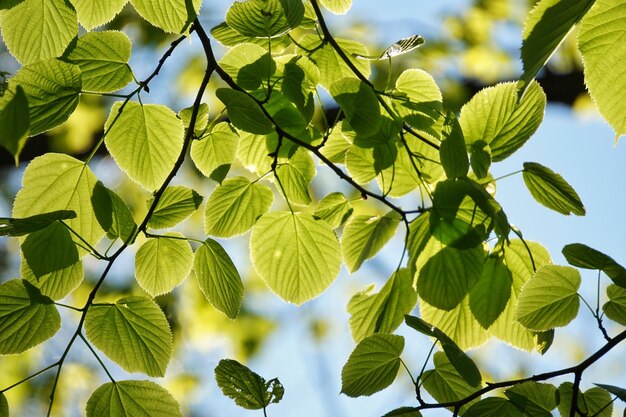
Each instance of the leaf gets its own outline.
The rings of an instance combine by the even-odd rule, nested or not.
[[[194,125],[194,132],[197,137],[201,136],[205,133],[209,120],[209,112],[210,114],[209,106],[205,103],[201,103],[198,107],[196,118]],[[189,129],[191,122],[192,116],[195,108],[194,104],[193,106],[187,107],[179,111],[178,116],[183,122],[185,129]],[[219,125],[227,124],[223,122],[220,122]]]
[[[513,279],[509,270],[506,266],[501,258],[490,256],[485,263],[481,277],[470,293],[470,307],[475,317],[481,324],[486,330],[495,322],[506,307],[511,295]]]
[[[606,288],[607,295],[609,299],[603,306],[602,309],[607,317],[612,320],[623,325],[626,325],[626,290],[625,288],[612,284]]]
[[[153,297],[170,292],[184,280],[192,269],[193,253],[190,245],[180,233],[172,232],[160,237],[147,240],[138,250],[135,257],[135,268],[136,280],[143,289]]]
[[[50,59],[23,66],[10,81],[10,88],[0,100],[0,108],[4,109],[6,104],[18,93],[13,87],[21,86],[28,102],[30,126],[28,135],[33,136],[53,128],[66,121],[73,112],[78,104],[82,84],[80,68],[77,66],[54,59]]]
[[[577,193],[560,175],[545,167],[537,163],[529,162],[524,163],[523,177],[525,184],[536,201],[545,206],[562,214],[567,215],[571,213],[582,216],[586,213],[585,209]]]
[[[462,130],[453,112],[447,112],[443,130],[444,140],[441,142],[439,151],[440,155],[441,163],[445,171],[448,178],[453,179],[467,175],[469,168],[469,162]]]
[[[223,45],[229,47],[233,47],[243,43],[252,43],[267,48],[270,42],[273,50],[285,48],[292,44],[288,36],[283,36],[276,38],[268,38],[266,37],[260,38],[242,35],[234,29],[229,26],[225,21],[210,29],[211,34],[214,39]]]
[[[335,81],[330,87],[330,93],[346,115],[346,119],[357,134],[367,137],[376,133],[380,127],[381,115],[380,105],[377,97],[372,88],[359,79],[347,77]]]
[[[191,147],[191,157],[195,165],[205,176],[209,177],[219,168],[223,166],[232,164],[236,157],[239,144],[239,138],[235,130],[227,123],[221,122],[214,126],[210,132],[198,140],[193,141]]]
[[[274,132],[274,125],[265,115],[256,101],[245,93],[227,88],[218,88],[216,91],[216,96],[225,106],[228,112],[228,116],[231,123],[237,128],[247,132],[262,135]]]
[[[22,260],[20,268],[20,272],[21,276],[35,287],[45,296],[55,300],[61,300],[76,289],[82,282],[84,278],[84,272],[82,260],[78,260],[69,266],[38,276],[33,271],[24,259],[22,253]]]
[[[582,393],[579,389],[577,399],[577,407],[583,415],[587,415],[601,417],[611,417],[613,409],[613,401],[609,392],[601,387],[594,387]],[[573,384],[570,382],[564,382],[559,387],[560,402],[558,406],[559,414],[563,417],[569,417],[572,404],[573,390]]]
[[[77,13],[78,20],[87,31],[90,31],[95,28],[111,21],[122,9],[128,0],[108,0],[104,2],[99,0],[70,0]]]
[[[351,147],[351,143],[347,139],[343,131],[344,126],[347,126],[347,121],[344,125],[344,120],[341,120],[333,126],[327,140],[321,149],[321,153],[333,163],[345,163],[346,154]]]
[[[532,81],[523,97],[518,101],[516,89],[517,85],[513,82],[499,84],[482,90],[463,106],[459,119],[467,145],[472,145],[475,141],[483,140],[490,148],[493,162],[502,161],[521,147],[528,140],[541,124],[546,104],[546,96],[538,83]]]
[[[9,407],[6,398],[3,393],[0,393],[0,417],[9,417]]]
[[[245,1],[234,2],[228,10],[226,16],[226,23],[238,32],[245,36],[258,37],[275,37],[283,35],[299,25],[304,15],[304,8],[303,3],[299,0],[243,0]]]
[[[522,37],[521,57],[525,71],[520,79],[520,97],[524,92],[525,88],[535,77],[578,23],[596,0],[542,0],[535,5],[528,15],[525,22]]]
[[[164,376],[172,353],[172,337],[167,319],[157,304],[148,297],[129,296],[120,299],[114,304],[93,304],[88,310],[85,321],[85,330],[87,338],[102,352],[128,372],[142,372],[150,376],[159,377]]]
[[[310,214],[275,211],[262,216],[253,228],[250,239],[251,259],[256,271],[271,290],[286,301],[299,305],[318,296],[334,281],[340,269],[341,259],[339,243],[331,228],[324,222],[316,219]]]
[[[537,270],[531,279],[524,284],[519,297],[516,314],[518,321],[527,328],[538,331],[543,331],[566,325],[576,317],[579,306],[579,300],[577,292],[581,282],[580,273],[572,267],[551,265],[547,265]]]
[[[217,383],[224,395],[234,399],[237,405],[250,410],[264,409],[272,403],[277,403],[281,401],[284,394],[284,389],[279,380],[275,378],[267,382],[264,378],[252,371],[247,367],[232,359],[222,359],[215,369],[215,374]]]
[[[118,238],[125,243],[133,243],[129,240],[134,238],[134,234],[137,228],[132,213],[121,198],[111,190],[107,188],[98,180],[94,189],[91,200],[98,222],[105,231],[108,238],[113,240]]]
[[[230,237],[245,233],[256,223],[258,218],[267,212],[273,203],[273,194],[269,187],[259,183],[252,183],[244,177],[233,177],[223,181],[222,185],[216,188],[207,201],[205,215],[205,230],[207,234],[220,237]]]
[[[179,404],[169,392],[152,381],[131,381],[109,382],[99,387],[90,397],[86,406],[86,417],[108,417],[129,416],[172,417],[182,417]]]
[[[448,360],[443,352],[436,352],[433,358],[435,369],[424,372],[422,379],[423,386],[434,399],[440,403],[458,401],[470,395],[478,389],[471,386],[458,373]],[[462,413],[468,406],[461,407]]]
[[[12,7],[8,9],[0,11],[0,25],[2,29],[2,37],[9,51],[21,64],[25,65],[60,56],[78,32],[78,26],[76,13],[68,2],[64,0],[22,0]]]
[[[90,32],[79,38],[77,42],[64,55],[64,59],[80,68],[82,75],[82,90],[87,91],[105,93],[110,93],[123,88],[133,80],[133,74],[128,64],[131,53],[131,42],[127,35],[118,31],[106,31],[102,32]]]
[[[267,93],[267,84],[271,78],[276,73],[277,67],[276,63],[268,52],[266,47],[251,43],[239,43],[232,48],[220,59],[219,63],[223,70],[231,76],[236,82],[238,86],[245,90],[252,91],[262,88],[262,94],[260,97],[264,98]]]
[[[130,2],[141,16],[153,25],[169,33],[181,33],[186,32],[191,24],[197,16],[202,2],[202,0],[130,0]]]
[[[342,250],[346,265],[351,273],[357,271],[365,260],[369,259],[376,255],[394,235],[401,218],[395,211],[390,211],[383,216],[375,216],[361,215],[352,217],[345,226],[341,241]]]
[[[15,279],[0,284],[0,355],[7,355],[19,354],[51,338],[59,329],[61,325],[60,315],[53,304],[52,300],[44,296],[33,286],[28,281]]]
[[[562,251],[563,254],[570,265],[580,268],[600,270],[606,274],[617,285],[626,289],[626,269],[607,255],[583,244],[577,243],[565,245]]]
[[[23,240],[21,247],[22,252],[25,262],[36,277],[42,277],[53,272],[67,268],[79,261],[79,254],[70,232],[64,225],[58,222],[54,222],[45,228],[30,234]]]
[[[471,166],[473,171],[477,178],[481,179],[486,177],[489,173],[489,169],[492,162],[492,158],[491,149],[487,143],[481,140],[478,140],[473,143],[470,148],[471,160]]]
[[[412,35],[412,36],[401,39],[393,44],[383,52],[379,58],[380,59],[390,58],[407,53],[419,47],[424,44],[424,38],[419,35]]]
[[[442,112],[442,95],[440,90],[433,77],[425,71],[418,69],[409,69],[402,72],[396,81],[394,95],[398,98],[393,101],[394,106],[401,118],[415,128],[424,131],[438,139],[441,131],[441,126],[437,127],[435,126],[441,118]]]
[[[467,410],[463,415],[465,417],[524,417],[524,414],[514,405],[509,400],[499,397],[489,397],[475,403],[470,407]]]
[[[76,212],[76,217],[64,221],[68,226],[92,246],[96,245],[105,233],[100,226],[90,199],[97,185],[97,179],[90,169],[82,162],[67,155],[48,153],[32,160],[24,172],[23,187],[16,196],[13,209],[13,217],[23,218],[59,210],[68,210]],[[81,254],[86,253],[81,248]]]
[[[235,319],[239,313],[241,306],[243,297],[244,289],[240,276],[233,262],[221,245],[217,242],[211,239],[207,239],[195,252],[193,266],[200,289],[211,304],[230,318]]]
[[[467,383],[473,387],[478,387],[481,385],[482,377],[477,367],[471,358],[451,339],[443,332],[437,328],[433,328],[434,336],[438,339],[447,358],[454,368],[463,378]]]
[[[350,326],[353,339],[358,343],[366,337],[376,333],[391,333],[403,322],[405,314],[409,313],[415,306],[418,297],[412,286],[412,276],[408,270],[402,269],[391,276],[382,288],[379,293],[371,294],[372,286],[363,291],[356,294],[350,299],[347,309],[350,314]]]
[[[149,104],[143,105],[139,103],[128,101],[120,114],[122,102],[115,103],[105,124],[105,129],[108,133],[105,140],[106,147],[119,167],[132,179],[149,191],[157,190],[163,183],[176,162],[182,150],[184,140],[183,136],[184,130],[182,122],[172,110],[162,105]]]
[[[280,183],[277,188],[284,194],[286,199],[290,204],[302,206],[307,206],[311,203],[311,199],[309,190],[310,184],[316,172],[314,161],[307,151],[302,148],[297,150],[295,154],[286,161],[280,161],[275,172],[276,181]]]
[[[343,15],[347,13],[350,9],[352,5],[352,0],[320,0],[320,4],[327,9],[333,13],[337,15]]]
[[[623,40],[626,35],[626,10],[620,0],[597,0],[582,20],[578,35],[578,46],[581,52],[585,70],[585,83],[593,100],[601,113],[615,131],[618,137],[626,133],[626,105],[615,92],[622,91],[626,88],[626,80],[623,76],[622,65],[626,56],[626,47]]]
[[[552,417],[551,411],[554,410],[559,402],[559,398],[556,386],[531,381],[516,385],[506,390],[505,394],[513,404],[528,415],[539,417]]]
[[[341,392],[351,397],[369,396],[388,387],[395,379],[401,363],[400,356],[404,348],[404,338],[396,335],[376,334],[364,339],[356,346],[342,370],[342,387]]]
[[[352,204],[341,192],[335,192],[327,195],[319,202],[313,215],[327,222],[333,229],[343,225],[349,219],[353,212]]]
[[[189,217],[199,207],[202,202],[203,197],[194,190],[183,186],[168,186],[165,190],[158,202],[156,207],[148,223],[148,227],[158,229],[173,227]]]
[[[14,94],[11,98],[4,101],[0,99],[0,125],[5,127],[0,135],[0,145],[9,151],[13,155],[17,166],[19,160],[19,156],[24,146],[29,135],[30,120],[28,102],[22,86],[18,85]]]
[[[611,385],[599,384],[594,384],[597,386],[603,389],[604,389],[614,395],[621,400],[626,402],[626,389]]]
[[[59,210],[32,216],[25,218],[0,218],[0,236],[10,236],[15,237],[22,236],[44,229],[54,222],[60,220],[72,219],[76,217],[76,212],[69,210]]]

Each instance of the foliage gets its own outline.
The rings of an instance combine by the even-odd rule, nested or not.
[[[65,352],[52,363],[0,391],[0,416],[9,415],[5,392],[50,370],[55,370],[48,416],[60,391],[59,379],[76,339],[82,339],[110,380],[94,391],[85,406],[87,417],[127,415],[182,416],[179,404],[165,388],[152,381],[117,381],[95,349],[127,371],[162,378],[174,354],[173,325],[164,299],[193,272],[203,298],[230,320],[240,318],[246,285],[223,239],[249,233],[249,259],[259,277],[275,295],[298,306],[319,296],[335,281],[343,264],[351,273],[379,254],[394,236],[404,234],[404,243],[397,267],[378,292],[371,286],[354,294],[347,307],[355,347],[342,370],[342,393],[350,397],[369,396],[393,384],[402,366],[415,386],[414,404],[391,411],[388,416],[420,416],[433,409],[448,409],[455,415],[549,415],[556,408],[562,416],[610,415],[615,399],[625,400],[625,388],[601,384],[580,392],[582,373],[626,338],[626,330],[610,337],[602,320],[626,324],[626,269],[601,252],[581,244],[567,245],[563,251],[570,266],[554,265],[540,243],[526,241],[497,200],[490,165],[507,159],[529,140],[543,120],[547,97],[534,78],[567,36],[580,24],[577,40],[591,97],[618,137],[626,132],[623,89],[625,10],[621,0],[540,0],[528,15],[520,49],[525,71],[518,82],[498,83],[477,93],[456,114],[446,102],[434,77],[422,68],[407,68],[384,84],[372,81],[373,64],[415,52],[425,41],[416,33],[373,55],[358,40],[335,38],[326,24],[325,13],[344,14],[352,7],[349,0],[245,0],[232,3],[222,23],[208,31],[200,20],[201,0],[130,0],[130,7],[159,31],[178,34],[146,80],[137,81],[130,65],[132,39],[122,31],[100,30],[126,5],[126,1],[11,0],[0,6],[0,24],[5,45],[22,66],[7,80],[0,96],[0,144],[18,161],[27,139],[64,124],[89,94],[114,99],[100,136],[83,160],[62,153],[47,153],[30,161],[23,174],[23,187],[14,198],[12,218],[0,218],[0,235],[18,239],[23,276],[0,284],[0,355],[21,354],[53,337],[61,326],[60,307],[76,310],[80,317],[72,333],[64,334]],[[523,350],[548,351],[557,327],[567,326],[579,313],[581,276],[577,268],[599,270],[613,281],[606,289],[609,301],[593,312],[606,344],[576,366],[514,380],[493,382],[466,352],[493,336]],[[194,104],[178,110],[145,101],[152,81],[186,38],[199,39],[205,56],[203,78],[194,84]],[[268,381],[233,359],[219,362],[214,375],[223,393],[244,408],[263,411],[283,398],[284,388],[277,378]],[[531,196],[541,205],[565,215],[585,215],[585,208],[576,191],[561,175],[536,162],[525,162],[520,172]],[[92,169],[103,146],[120,171],[143,190],[148,209],[140,209],[119,189],[108,189]],[[393,333],[404,323],[439,346],[415,376],[402,359],[406,338]],[[135,251],[134,278],[143,292],[119,295],[104,291],[122,254]],[[184,164],[191,164],[215,185],[211,194],[203,197],[194,184],[174,185]],[[335,175],[347,188],[337,186],[319,200],[311,191],[319,170]],[[181,227],[200,210],[204,198],[204,234],[199,237]],[[326,117],[320,89],[340,108],[335,121]],[[103,268],[95,283],[85,279],[84,266],[96,262]],[[66,297],[78,294],[88,294],[79,307],[59,303]],[[568,375],[573,379],[557,387],[544,381]],[[214,51],[216,41],[228,50],[219,60]],[[410,315],[418,302],[421,317]],[[207,104],[209,92],[217,99]]]

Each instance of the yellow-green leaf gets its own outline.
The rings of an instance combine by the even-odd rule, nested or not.
[[[99,387],[90,397],[86,406],[86,413],[87,417],[148,416],[153,417],[182,417],[179,404],[169,392],[152,381],[144,381],[131,380],[125,381],[109,382]]]

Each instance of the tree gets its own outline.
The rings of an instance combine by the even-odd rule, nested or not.
[[[80,338],[110,380],[93,391],[85,405],[87,417],[129,415],[182,416],[178,403],[164,387],[151,380],[115,379],[101,354],[127,371],[162,378],[174,354],[173,328],[186,325],[172,320],[168,310],[185,303],[183,298],[163,299],[192,272],[206,301],[231,320],[241,315],[245,287],[238,268],[222,239],[249,234],[249,257],[263,284],[284,301],[300,305],[324,293],[344,266],[355,273],[397,234],[404,234],[404,246],[396,269],[377,293],[370,287],[353,295],[347,306],[355,348],[342,369],[342,393],[351,397],[371,395],[393,384],[403,365],[415,387],[414,404],[390,411],[387,416],[422,416],[434,409],[448,409],[455,415],[550,415],[556,408],[561,416],[611,415],[615,399],[626,400],[625,389],[601,383],[582,393],[582,374],[626,338],[626,330],[610,336],[605,320],[625,324],[626,269],[605,254],[578,242],[562,248],[569,266],[554,265],[547,250],[514,228],[496,197],[491,165],[516,153],[540,126],[547,98],[535,78],[562,41],[576,28],[589,93],[618,136],[626,133],[625,105],[619,94],[626,85],[619,63],[626,53],[620,41],[626,31],[626,15],[619,0],[541,0],[527,15],[521,50],[524,71],[519,81],[497,84],[479,91],[456,112],[447,107],[434,77],[422,69],[410,68],[373,83],[372,66],[385,61],[390,66],[425,43],[421,35],[408,36],[375,55],[357,40],[337,38],[326,25],[326,13],[345,14],[352,2],[343,0],[248,0],[231,4],[224,22],[208,30],[199,19],[200,1],[131,0],[130,7],[161,32],[178,34],[146,79],[138,81],[128,63],[133,43],[125,32],[96,30],[117,15],[127,2],[9,0],[0,6],[3,41],[21,66],[15,74],[5,74],[0,105],[0,143],[18,161],[27,139],[63,124],[90,95],[114,99],[101,136],[82,159],[52,151],[30,161],[23,174],[23,186],[14,199],[12,217],[1,219],[0,234],[19,240],[22,276],[0,284],[0,355],[22,354],[53,337],[61,326],[60,308],[77,314],[72,331],[64,335],[62,355],[0,390],[0,417],[9,415],[5,392],[52,373],[48,416],[63,393],[59,386],[76,343]],[[597,270],[609,279],[607,304],[591,309],[605,344],[577,365],[513,380],[489,381],[466,351],[493,336],[523,350],[547,352],[558,328],[566,326],[579,314],[580,268]],[[185,47],[187,37],[202,44],[204,76],[194,84],[194,104],[179,111],[146,101],[154,82],[172,54]],[[242,408],[264,410],[282,399],[285,388],[277,378],[268,381],[233,359],[223,359],[214,370],[217,383]],[[585,208],[576,192],[561,175],[536,162],[526,162],[520,174],[536,202],[565,215],[585,215]],[[106,186],[91,167],[103,148],[123,173],[141,188],[148,201],[147,209],[138,208],[132,196]],[[198,210],[205,198],[189,183],[173,185],[189,163],[216,185],[204,204],[204,233],[185,233],[181,225]],[[409,369],[401,359],[406,339],[395,331],[403,325],[434,341],[422,369]],[[318,170],[331,173],[342,183],[317,202],[309,190]],[[132,279],[121,288],[107,289],[123,256],[136,250]],[[327,90],[339,109],[333,121],[327,115],[319,90]],[[95,280],[83,279],[94,261],[100,268]],[[217,41],[228,49],[219,60],[213,50]],[[550,381],[563,375],[570,379],[557,387]],[[129,291],[135,281],[143,291]],[[78,34],[78,22],[87,32]]]

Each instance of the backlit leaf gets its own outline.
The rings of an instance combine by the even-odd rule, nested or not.
[[[268,381],[245,366],[234,360],[230,359],[222,359],[215,369],[215,375],[217,384],[225,395],[235,400],[236,404],[243,408],[251,410],[263,409],[272,403],[276,403],[280,402],[284,394],[284,389],[279,380],[275,378]]]
[[[479,387],[482,380],[482,377],[476,365],[470,357],[451,339],[443,332],[435,327],[433,330],[434,336],[438,339],[447,358],[454,368],[463,378],[467,383],[474,387]]]
[[[9,408],[8,403],[4,394],[0,393],[0,417],[9,417]]]
[[[613,282],[623,288],[626,288],[626,269],[607,255],[583,244],[577,243],[565,245],[562,251],[563,254],[570,265],[580,268],[600,270],[613,280]]]
[[[442,114],[442,94],[433,77],[425,71],[418,69],[409,69],[402,72],[396,81],[394,95],[398,97],[393,102],[398,113],[405,121],[415,128],[429,133],[430,135],[439,136],[438,130],[435,126]]]
[[[16,237],[21,236],[41,230],[47,227],[52,223],[58,220],[64,220],[71,219],[76,217],[76,213],[69,210],[61,210],[32,216],[25,218],[0,218],[0,236],[9,236]]]
[[[467,410],[463,415],[465,417],[524,417],[521,411],[507,399],[499,397],[488,397],[474,404],[470,407]]]
[[[582,393],[579,389],[577,399],[577,407],[583,415],[587,415],[601,417],[611,417],[613,414],[613,401],[609,392],[603,388],[599,387],[594,387]],[[560,399],[558,407],[559,413],[561,417],[569,417],[572,405],[573,389],[573,384],[570,382],[564,382],[558,388]]]
[[[493,257],[489,257],[485,263],[481,277],[470,293],[470,307],[474,315],[484,328],[487,329],[494,323],[506,307],[511,295],[512,279],[511,273],[501,258]]]
[[[67,268],[79,261],[79,253],[69,230],[62,224],[58,222],[54,222],[45,228],[30,234],[23,240],[21,246],[23,257],[25,262],[36,277],[42,277],[53,272]]]
[[[320,0],[321,5],[333,13],[339,15],[343,15],[347,13],[350,9],[352,5],[352,0]]]
[[[404,348],[404,338],[396,335],[376,334],[364,339],[356,346],[342,370],[342,387],[341,392],[351,397],[369,396],[390,386],[395,379],[400,366],[400,356]]]
[[[339,271],[341,263],[341,254],[338,240],[329,225],[321,220],[316,220],[311,214],[275,211],[262,216],[253,228],[250,240],[251,258],[256,271],[271,290],[285,300],[299,305],[319,295],[333,282]]]
[[[419,35],[414,35],[409,37],[402,39],[396,42],[385,50],[381,55],[379,59],[383,59],[400,55],[404,54],[413,50],[424,44],[424,38]]]
[[[51,299],[41,295],[41,293],[27,281],[15,279],[0,284],[0,355],[9,355],[21,353],[39,344],[52,337],[59,329],[61,325],[60,315],[53,304]]]
[[[105,1],[97,0],[70,0],[70,1],[76,10],[78,19],[82,26],[89,31],[96,27],[100,26],[111,21],[122,9],[128,0],[109,0]]]
[[[87,338],[99,349],[128,372],[142,372],[150,376],[159,377],[164,375],[172,353],[172,337],[167,319],[157,304],[148,297],[130,296],[119,299],[115,304],[94,304],[89,308],[85,321],[85,330]]]
[[[259,89],[263,89],[263,95],[267,94],[268,82],[276,71],[276,64],[268,52],[266,48],[255,44],[247,43],[240,43],[229,50],[219,61],[220,66],[237,82],[238,86],[246,90],[251,91]]]
[[[417,408],[411,407],[400,407],[385,414],[383,417],[422,417],[422,415]]]
[[[433,358],[435,369],[426,371],[422,376],[423,386],[434,399],[438,402],[448,402],[460,400],[470,395],[478,389],[469,385],[450,363],[443,352],[436,352]],[[461,407],[462,413],[468,406]]]
[[[245,36],[258,37],[273,37],[283,35],[300,24],[304,15],[304,7],[301,0],[246,0],[233,3],[226,14],[226,23],[238,32]]]
[[[343,78],[334,82],[330,87],[330,93],[345,113],[346,119],[354,130],[360,135],[367,137],[376,133],[380,127],[381,115],[380,106],[376,95],[372,89],[362,81],[356,78]]]
[[[467,175],[469,168],[469,162],[463,133],[457,119],[452,112],[448,112],[444,124],[444,140],[441,142],[439,152],[442,165],[448,178],[452,179]]]
[[[563,214],[568,215],[572,213],[580,216],[585,215],[585,209],[577,193],[560,175],[545,167],[537,163],[529,162],[524,162],[523,178],[525,183],[531,194],[537,202],[551,209]]]
[[[626,401],[626,389],[619,387],[611,385],[601,384],[595,384],[595,385],[608,391],[612,394],[616,396],[618,398],[623,401]]]
[[[552,417],[551,411],[555,409],[559,403],[559,399],[556,386],[531,381],[516,385],[506,390],[505,394],[509,400],[521,410],[523,410],[526,414],[539,417]]]
[[[206,176],[211,176],[216,169],[223,166],[232,164],[236,156],[239,142],[239,138],[236,132],[226,123],[218,123],[210,132],[199,140],[193,140],[191,150],[191,157],[198,169]]]
[[[602,309],[607,317],[612,320],[623,325],[626,325],[626,289],[613,284],[610,284],[606,290],[609,300],[603,305]]]
[[[129,241],[133,236],[137,226],[134,221],[133,214],[122,199],[115,193],[111,190],[105,187],[101,182],[97,182],[92,195],[92,203],[96,217],[101,226],[106,232],[107,237],[112,240],[119,238],[123,242],[133,243]]]
[[[22,262],[20,268],[20,275],[38,289],[45,296],[55,300],[59,300],[65,297],[76,289],[80,285],[84,278],[84,272],[82,260],[78,260],[69,266],[38,276],[32,270],[24,259],[22,254]]]
[[[220,101],[224,104],[228,112],[228,116],[232,124],[239,129],[251,133],[263,135],[274,132],[274,126],[271,121],[267,118],[257,103],[249,96],[245,93],[227,88],[220,88],[216,90],[216,95]]]
[[[284,194],[287,201],[291,204],[303,206],[310,205],[311,199],[309,189],[311,182],[316,173],[315,164],[308,152],[302,148],[297,150],[292,157],[285,161],[279,161],[275,174],[277,182],[280,181],[278,188]]]
[[[187,30],[196,17],[201,5],[202,0],[130,0],[130,2],[141,16],[153,25],[171,33],[181,33]]]
[[[165,190],[158,202],[156,207],[148,223],[148,227],[158,229],[173,227],[189,217],[200,205],[203,198],[195,190],[182,186],[168,186]]]
[[[29,127],[30,123],[28,102],[23,87],[18,85],[13,96],[5,100],[0,100],[0,126],[4,126],[3,130],[0,134],[0,145],[9,151],[14,157],[17,165],[21,151],[24,146],[29,135]]]
[[[148,416],[153,417],[182,417],[179,404],[169,392],[152,381],[144,381],[131,380],[125,381],[109,382],[99,387],[90,397],[86,406],[86,413],[87,417]]]
[[[349,219],[352,214],[353,210],[351,202],[340,192],[335,192],[327,195],[321,200],[315,210],[314,215],[327,222],[333,229],[342,225]]]

